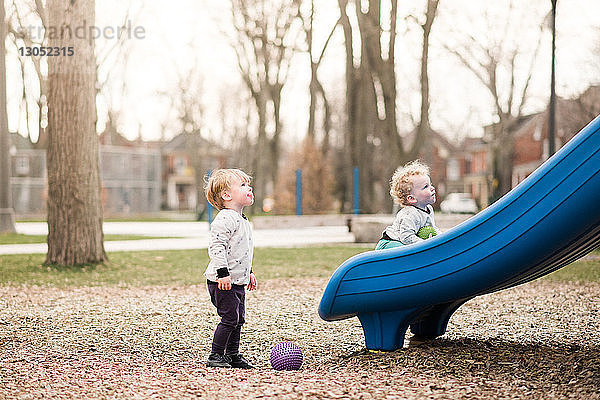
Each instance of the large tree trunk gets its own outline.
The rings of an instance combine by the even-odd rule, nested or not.
[[[345,87],[346,91],[345,114],[345,118],[343,123],[344,139],[344,151],[342,154],[343,159],[345,184],[342,186],[345,190],[340,192],[341,196],[342,211],[347,212],[352,209],[352,195],[353,177],[349,170],[357,165],[352,153],[357,144],[354,137],[355,125],[356,94],[357,89],[355,75],[355,70],[353,64],[352,27],[346,9],[348,4],[348,0],[338,0],[340,12],[340,23],[342,27],[344,35],[345,61]]]
[[[6,77],[5,54],[5,46],[6,30],[4,2],[0,6],[0,103],[0,233],[11,232],[15,232],[15,228],[14,213],[12,204],[10,180],[10,166],[11,166],[9,149],[10,147],[10,140],[8,128],[6,97]]]
[[[49,26],[57,28],[57,34],[50,38],[50,47],[73,47],[73,55],[49,57],[48,142],[47,157],[48,179],[48,245],[47,264],[75,265],[100,263],[107,259],[103,245],[102,216],[98,154],[98,138],[96,133],[95,72],[94,42],[86,29],[86,39],[69,38],[66,29],[64,37],[60,38],[60,27],[71,27],[74,33],[77,27],[93,25],[95,20],[94,0],[48,0]]]

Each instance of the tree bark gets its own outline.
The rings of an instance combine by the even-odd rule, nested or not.
[[[4,2],[0,6],[0,106],[0,233],[11,232],[15,232],[14,210],[12,204],[10,178],[11,165],[9,147],[10,149],[10,135],[8,129],[6,95],[5,41],[6,35],[5,12]]]
[[[94,0],[48,0],[49,26],[56,29],[55,34],[50,37],[50,46],[74,50],[72,55],[48,57],[49,78],[47,167],[48,171],[48,252],[45,264],[76,265],[101,263],[107,259],[104,248],[102,225],[103,219],[100,195],[100,179],[98,159],[98,138],[96,133],[95,74],[94,39],[86,32],[85,38],[76,38],[75,31],[78,27],[89,27],[95,23]],[[74,34],[70,36],[67,28],[61,31],[61,27],[69,27]]]
[[[277,171],[279,162],[282,125],[280,117],[281,93],[289,72],[290,61],[295,49],[287,43],[287,39],[295,33],[294,21],[298,15],[301,0],[283,0],[275,3],[264,1],[230,0],[235,33],[233,44],[242,78],[252,96],[258,115],[258,127],[255,158],[253,162],[255,182],[255,202],[251,211],[259,210],[270,186],[276,187]]]

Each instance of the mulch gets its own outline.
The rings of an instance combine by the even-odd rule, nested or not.
[[[90,287],[67,289],[32,287],[0,287],[0,398],[44,398],[63,399],[84,398],[139,399],[162,398],[245,399],[251,398],[282,399],[391,399],[395,398],[424,399],[600,399],[600,284],[539,281],[473,299],[458,310],[451,319],[445,335],[431,342],[411,345],[409,333],[405,348],[394,352],[378,353],[366,351],[361,326],[356,318],[335,322],[321,321],[316,312],[326,279],[272,279],[261,284],[259,290],[248,294],[247,322],[242,333],[242,351],[258,368],[252,371],[209,369],[204,365],[218,318],[208,299],[204,286],[131,288],[125,287]],[[277,343],[290,340],[303,349],[304,363],[300,371],[273,371],[269,362],[270,349]]]

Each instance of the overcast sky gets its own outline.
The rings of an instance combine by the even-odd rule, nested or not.
[[[218,98],[230,91],[237,96],[241,86],[234,55],[222,31],[228,29],[227,1],[221,0],[155,0],[148,2],[137,0],[97,0],[96,26],[118,26],[130,8],[132,27],[143,27],[144,37],[128,40],[126,57],[107,63],[113,72],[107,95],[99,98],[100,127],[104,122],[107,101],[120,112],[119,129],[130,139],[141,133],[144,139],[159,139],[164,124],[169,137],[175,133],[168,93],[172,93],[179,75],[188,73],[192,68],[201,72],[203,83],[202,101],[205,106],[207,119],[216,120]],[[479,37],[498,36],[497,29],[504,29],[508,0],[495,1],[445,0],[441,2],[432,38],[430,75],[432,90],[431,125],[451,137],[481,134],[481,124],[490,123],[489,98],[471,74],[459,67],[456,61],[440,44],[457,32],[468,32]],[[600,84],[599,53],[593,54],[592,48],[600,46],[600,2],[596,0],[558,0],[557,26],[557,92],[563,96],[574,96],[591,84]],[[399,97],[400,129],[407,129],[408,120],[401,117],[418,110],[418,59],[420,52],[420,34],[413,24],[399,21],[397,63],[399,93],[415,93],[411,96]],[[306,55],[298,55],[284,93],[283,113],[286,138],[296,140],[305,133],[308,105],[308,72]],[[550,8],[550,0],[532,0],[527,2],[513,1],[520,9],[509,17],[513,24],[505,40],[517,40],[525,48],[533,48],[540,16],[546,15]],[[339,29],[328,49],[326,61],[319,72],[330,97],[343,97],[344,54],[342,33]],[[536,68],[536,78],[532,83],[533,96],[529,111],[540,111],[547,103],[550,71],[550,36],[547,32]],[[8,54],[10,130],[24,130],[24,123],[16,116],[21,89],[14,79],[18,70],[14,55]],[[318,1],[317,34],[322,41],[338,17],[337,0]],[[401,0],[399,4],[401,16],[424,9],[423,0]],[[488,32],[487,15],[498,22],[494,32]],[[111,40],[102,39],[96,44],[100,50],[111,44]],[[127,59],[126,67],[121,66],[123,58]]]

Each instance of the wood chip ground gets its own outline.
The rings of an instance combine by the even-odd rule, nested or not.
[[[558,399],[600,399],[600,285],[540,281],[473,299],[458,310],[450,321],[447,334],[429,343],[409,345],[410,333],[404,349],[389,353],[373,353],[365,350],[362,330],[356,318],[335,322],[321,321],[316,312],[326,279],[286,279],[266,281],[257,292],[248,293],[247,320],[242,336],[242,351],[258,368],[252,371],[211,369],[204,366],[218,317],[209,300],[204,286],[125,288],[79,288],[64,290],[52,288],[0,288],[0,399],[171,399]],[[299,372],[272,371],[269,362],[270,349],[276,344],[287,340],[296,342],[304,352],[304,364]]]

